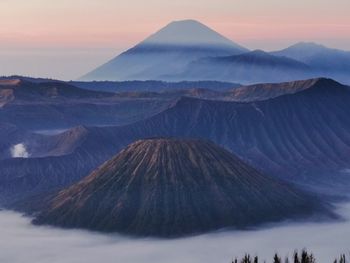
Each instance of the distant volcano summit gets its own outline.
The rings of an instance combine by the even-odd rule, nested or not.
[[[169,139],[161,138],[140,140],[130,145],[83,180],[61,192],[51,200],[48,206],[34,221],[38,224],[50,224],[72,228],[83,228],[111,232],[115,231],[132,235],[169,237],[200,233],[227,227],[244,227],[260,223],[307,216],[317,211],[323,210],[314,199],[282,182],[261,174],[227,151],[207,141],[188,139]]]
[[[244,47],[238,45],[205,25],[195,20],[183,20],[181,21],[176,21],[172,22],[163,28],[140,43],[142,45],[150,45],[154,44],[165,45],[189,45],[187,46],[196,45],[202,45],[204,46],[209,44],[219,46],[223,46],[234,47],[241,51],[247,51]]]
[[[82,77],[82,80],[133,80],[162,79],[163,75],[180,73],[189,62],[203,57],[237,55],[248,51],[248,50],[226,38],[218,33],[199,22],[194,20],[184,20],[182,21],[176,21],[169,24],[134,47],[130,49],[103,65]]]

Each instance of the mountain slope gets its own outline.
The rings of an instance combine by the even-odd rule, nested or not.
[[[163,75],[168,75],[172,73],[181,72],[188,63],[201,57],[239,54],[247,51],[247,50],[222,36],[199,22],[192,20],[185,20],[171,23],[137,45],[103,65],[82,77],[83,80],[138,80],[161,79]]]
[[[261,174],[244,163],[227,151],[209,142],[196,140],[162,139],[148,139],[133,143],[80,182],[62,191],[52,199],[48,208],[38,216],[35,222],[75,228],[84,228],[103,231],[116,231],[130,234],[148,236],[176,236],[202,232],[227,227],[242,227],[264,222],[302,217],[312,214],[316,211],[322,211],[322,206],[316,204],[316,200],[283,183]]]
[[[304,63],[291,59],[272,55],[260,50],[250,52],[233,56],[216,57],[204,58],[190,63],[183,73],[174,77],[183,79],[194,80],[205,79],[212,80],[235,81],[242,83],[273,82],[289,81],[297,79],[303,79],[313,76],[312,69]]]

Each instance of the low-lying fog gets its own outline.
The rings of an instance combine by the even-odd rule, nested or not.
[[[340,213],[346,218],[345,222],[327,223],[285,224],[262,230],[242,232],[234,231],[173,240],[133,239],[115,235],[103,235],[84,231],[62,230],[54,228],[32,226],[29,219],[23,217],[19,214],[0,210],[0,262],[23,263],[93,263],[100,262],[107,263],[118,262],[127,263],[131,262],[162,263],[172,262],[181,263],[228,263],[236,256],[241,256],[246,252],[257,254],[263,259],[271,260],[273,253],[277,251],[284,256],[292,253],[294,249],[308,248],[314,252],[319,262],[331,263],[335,257],[342,253],[349,255],[350,245],[350,203],[339,207]]]

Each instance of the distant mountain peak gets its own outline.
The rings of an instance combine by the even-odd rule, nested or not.
[[[238,45],[232,41],[200,22],[191,19],[184,20],[174,21],[170,23],[149,37],[144,40],[141,44],[153,44],[186,45],[195,45],[202,44],[221,45],[234,46],[239,48],[243,50],[247,50],[243,47]]]
[[[314,53],[321,52],[325,50],[329,50],[331,49],[327,47],[321,44],[320,44],[313,42],[299,42],[283,50],[290,50],[296,52],[310,52]]]
[[[303,42],[299,42],[291,46],[292,47],[304,47],[313,48],[317,47],[321,48],[319,47],[325,48],[325,46],[324,45],[313,42],[305,42],[301,41]]]
[[[237,56],[245,57],[249,57],[264,58],[272,58],[276,57],[274,56],[269,53],[264,51],[265,50],[258,49],[256,50],[255,50],[245,53],[238,55]]]
[[[322,58],[319,62],[317,57],[328,57],[326,62],[322,63],[329,63],[330,62],[335,63],[340,60],[342,60],[345,54],[345,57],[349,56],[349,52],[333,48],[330,48],[324,45],[318,43],[312,42],[299,42],[286,48],[278,51],[272,52],[270,53],[279,56],[284,56],[299,60],[303,62],[312,64],[316,63],[316,66],[322,62]],[[329,58],[333,58],[330,61]]]
[[[264,55],[271,55],[269,54],[263,50],[259,49],[255,49],[257,50],[254,50],[250,52],[251,54]]]
[[[85,80],[169,80],[166,76],[182,72],[189,63],[201,58],[215,56],[225,56],[241,54],[249,51],[249,50],[237,44],[203,24],[194,20],[184,20],[180,21],[175,21],[170,23],[138,44],[106,63],[81,78]]]
[[[189,23],[193,24],[192,23],[196,24],[203,25],[202,23],[197,20],[193,19],[183,19],[181,20],[175,20],[169,23],[170,24],[178,24]]]
[[[182,20],[175,20],[169,23],[167,26],[197,26],[204,27],[202,26],[206,27],[205,25],[197,20],[193,19],[184,19]]]

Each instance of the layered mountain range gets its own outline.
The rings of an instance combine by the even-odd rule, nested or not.
[[[174,83],[154,81],[118,82],[66,82],[55,80],[29,78],[16,76],[17,77],[0,78],[0,118],[2,123],[10,124],[22,129],[38,131],[54,129],[63,130],[79,125],[94,126],[102,126],[123,125],[137,121],[156,114],[165,109],[173,100],[182,96],[190,96],[204,98],[209,98],[216,94],[239,86],[239,84],[201,81],[197,82],[186,82]]]
[[[118,127],[81,127],[58,135],[34,137],[26,146],[30,158],[23,159],[17,158],[0,161],[1,173],[0,195],[6,191],[6,197],[11,200],[58,189],[80,179],[133,141],[144,138],[157,136],[190,137],[208,139],[228,149],[249,164],[267,174],[313,189],[322,186],[334,194],[341,194],[338,185],[346,186],[348,182],[347,170],[350,163],[350,127],[348,103],[350,99],[349,88],[329,79],[314,79],[310,80],[270,85],[250,86],[226,93],[223,99],[213,98],[209,100],[185,97],[176,100],[160,113],[132,124]],[[55,183],[47,184],[47,180]],[[30,187],[26,182],[31,182]]]
[[[115,231],[133,235],[169,237],[199,233],[226,227],[240,228],[261,223],[308,216],[327,211],[315,197],[306,194],[283,182],[261,174],[227,151],[210,142],[193,139],[154,138],[134,142],[81,181],[61,191],[49,200],[47,205],[34,221],[38,224],[50,224],[72,228],[83,228],[110,232]]]
[[[310,42],[301,42],[280,51],[272,52],[273,55],[283,56],[300,61],[309,65],[314,69],[326,76],[334,76],[341,81],[348,82],[348,78],[347,75],[349,74],[350,66],[350,52],[346,51],[329,48],[322,45]]]
[[[158,113],[168,105],[170,97],[164,96],[152,97],[132,96],[120,95],[110,92],[96,91],[92,91],[74,86],[68,83],[59,81],[44,81],[26,80],[22,78],[4,79],[0,80],[0,116],[1,122],[11,124],[23,129],[36,130],[61,129],[65,129],[80,125],[118,125],[130,123]]]
[[[350,84],[350,52],[328,48],[314,43],[306,43],[302,42],[282,50],[268,53],[260,50],[251,51],[235,43],[197,21],[191,20],[185,20],[171,23],[135,46],[82,77],[81,80],[168,80],[172,81],[195,80],[210,80],[236,82],[244,84],[254,84],[262,82],[274,82],[289,81],[319,77],[329,77],[345,83]]]
[[[275,56],[260,50],[255,51],[249,52],[237,55],[203,58],[192,62],[186,67],[182,73],[176,76],[170,75],[169,79],[180,79],[195,80],[199,79],[235,81],[241,83],[277,82],[288,81],[299,79],[305,79],[315,75],[311,67],[306,64],[290,58]]]

